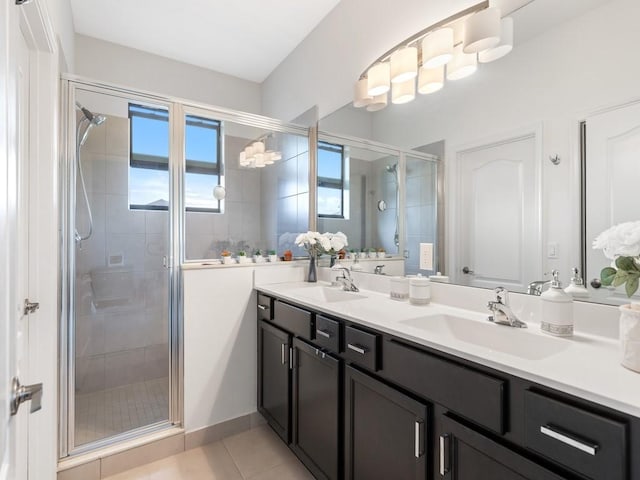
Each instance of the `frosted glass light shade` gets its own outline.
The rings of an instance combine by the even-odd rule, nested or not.
[[[282,159],[282,155],[280,151],[271,151],[270,154],[271,154],[271,158],[274,162]]]
[[[485,9],[469,17],[465,23],[463,47],[464,54],[475,53],[495,47],[500,41],[500,9],[494,7]]]
[[[501,35],[499,44],[493,48],[478,53],[478,60],[482,63],[488,63],[503,57],[513,49],[514,27],[513,19],[510,17],[506,17],[501,20]]]
[[[416,77],[418,69],[418,51],[416,47],[405,47],[397,50],[391,55],[390,62],[390,78],[392,83],[401,83],[407,81]]]
[[[477,54],[465,54],[462,49],[462,45],[458,45],[454,50],[454,56],[450,63],[447,66],[447,80],[458,80],[469,76],[476,72],[477,68]]]
[[[255,152],[253,145],[248,145],[250,146],[245,147],[244,151],[247,159],[251,159],[253,156]]]
[[[393,83],[392,88],[392,103],[397,104],[402,104],[407,103],[415,99],[415,83],[414,79],[410,79],[401,83]]]
[[[421,44],[422,52],[422,66],[428,68],[435,68],[446,64],[452,59],[454,42],[454,33],[452,28],[442,28],[433,32],[423,39]]]
[[[254,141],[252,145],[254,149],[254,153],[256,154],[265,152],[265,144],[261,141]]]
[[[373,66],[369,69],[367,74],[368,80],[368,89],[367,91],[368,95],[374,97],[388,92],[390,88],[390,67],[389,63],[382,63],[382,62]]]
[[[418,82],[418,92],[421,94],[428,94],[433,93],[443,88],[445,75],[444,74],[445,67],[441,66],[436,68],[425,68],[424,66],[420,68]]]
[[[254,155],[255,163],[255,167],[256,167],[260,168],[265,167],[265,154],[263,153],[257,153]]]
[[[372,96],[368,94],[368,81],[366,77],[357,81],[354,86],[354,96],[353,107],[359,108],[367,106],[372,100]]]
[[[241,167],[245,167],[249,165],[250,161],[248,159],[247,161],[246,153],[244,150],[240,152],[239,157],[239,164]]]
[[[373,112],[381,110],[387,106],[388,102],[388,97],[387,93],[385,93],[380,95],[373,97],[372,101],[367,107],[367,111]]]

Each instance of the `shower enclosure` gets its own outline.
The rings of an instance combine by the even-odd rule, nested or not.
[[[176,176],[170,153],[172,146],[169,113],[173,105],[142,96],[129,95],[80,83],[63,81],[66,97],[66,157],[61,167],[61,186],[65,232],[62,238],[64,248],[62,301],[64,318],[61,341],[63,355],[61,413],[61,457],[110,444],[114,438],[124,438],[172,426],[180,417],[177,389],[176,320],[176,277],[172,260],[175,241],[171,224],[175,219],[172,182]]]
[[[61,216],[60,419],[60,458],[105,447],[126,439],[157,434],[182,423],[181,304],[180,266],[184,263],[215,263],[223,250],[257,252],[299,250],[293,243],[299,232],[309,230],[310,193],[309,174],[310,153],[308,129],[267,118],[94,83],[73,77],[62,81],[65,106],[60,170]],[[241,152],[261,142],[264,163],[252,168],[243,164]]]

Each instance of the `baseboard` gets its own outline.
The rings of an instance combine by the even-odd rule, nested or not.
[[[255,427],[266,423],[265,419],[257,411],[249,414],[213,425],[189,432],[185,433],[185,450],[187,450],[220,440],[227,437],[243,432]]]

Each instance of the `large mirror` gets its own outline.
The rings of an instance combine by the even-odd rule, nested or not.
[[[640,38],[634,19],[640,18],[640,3],[634,0],[536,0],[512,14],[515,27],[514,49],[509,55],[492,63],[480,65],[476,74],[458,81],[448,81],[442,90],[428,95],[418,95],[415,101],[371,113],[348,105],[320,119],[319,130],[365,139],[410,150],[433,153],[435,147],[444,173],[445,220],[442,234],[444,257],[439,264],[454,283],[489,288],[501,285],[513,291],[527,292],[532,282],[550,280],[549,271],[557,269],[565,286],[569,283],[574,266],[579,268],[589,290],[587,301],[614,303],[629,302],[624,294],[606,288],[594,289],[589,284],[610,261],[590,246],[595,236],[609,226],[640,217],[629,194],[640,181],[640,165],[634,158],[640,150],[640,62],[631,61],[630,53]],[[385,238],[394,235],[391,224]],[[409,189],[408,177],[400,188]],[[434,240],[425,236],[423,242]]]

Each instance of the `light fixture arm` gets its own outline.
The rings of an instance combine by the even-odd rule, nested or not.
[[[400,48],[414,44],[418,42],[432,32],[440,28],[455,22],[465,17],[487,8],[489,7],[489,0],[483,0],[483,1],[474,5],[438,22],[427,27],[404,40],[387,51],[370,64],[361,74],[359,78],[365,78],[367,73],[370,68],[378,63],[388,60],[394,52]]]

